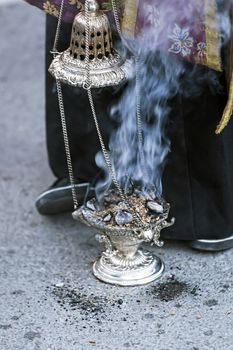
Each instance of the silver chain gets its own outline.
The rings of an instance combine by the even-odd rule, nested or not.
[[[90,47],[90,26],[88,10],[88,1],[86,0],[85,3],[86,30],[85,37],[85,61],[86,75],[83,87],[87,92],[88,97],[94,121],[98,136],[105,162],[111,176],[112,180],[122,199],[128,206],[130,206],[126,197],[123,192],[121,187],[118,181],[114,170],[112,164],[109,153],[106,148],[99,125],[92,94],[90,76],[90,62],[89,58],[90,52],[89,45]],[[77,209],[78,205],[77,192],[76,194],[74,175],[71,156],[69,139],[68,135],[62,90],[60,81],[56,80],[57,91],[63,135],[69,175],[71,186],[74,208]],[[137,58],[135,59],[136,65],[136,92],[137,104],[136,108],[137,120],[138,135],[139,149],[142,150],[143,143],[143,139],[141,117],[141,108],[139,96],[140,96],[139,79],[137,73]],[[61,3],[57,26],[53,48],[51,52],[55,58],[57,54],[60,54],[57,49],[59,39],[64,6],[64,0],[62,0]],[[112,5],[115,22],[118,33],[123,42],[127,44],[122,36],[119,18],[115,0],[112,0]],[[138,213],[134,213],[134,218],[140,223],[142,222]]]
[[[119,193],[123,201],[125,201],[125,196],[117,179],[116,174],[113,168],[110,157],[105,145],[99,125],[91,89],[90,74],[90,62],[89,58],[90,52],[89,48],[90,44],[90,20],[88,12],[88,1],[86,1],[85,4],[85,8],[86,26],[85,30],[86,34],[85,39],[85,58],[86,78],[83,87],[87,92],[88,97],[93,117],[98,136],[102,151],[104,158],[106,164],[110,174],[113,182]]]
[[[83,87],[87,92],[88,97],[90,106],[96,129],[103,155],[106,165],[111,176],[113,182],[122,200],[127,206],[129,208],[131,207],[128,200],[123,192],[119,182],[118,182],[116,174],[112,164],[110,156],[105,145],[103,137],[100,128],[97,116],[95,107],[91,88],[90,73],[90,60],[89,58],[90,52],[89,48],[90,44],[90,20],[88,12],[88,0],[85,3],[85,16],[86,20],[85,37],[85,58],[86,78]],[[137,212],[133,212],[133,216],[140,226],[141,224],[141,218]]]
[[[143,150],[143,145],[144,141],[143,134],[142,121],[141,110],[141,106],[140,95],[141,97],[140,88],[139,66],[139,59],[133,49],[129,45],[122,34],[120,22],[117,9],[116,0],[111,0],[112,4],[113,13],[118,34],[121,39],[121,40],[131,53],[133,55],[135,62],[135,75],[136,85],[135,83],[136,91],[136,109],[137,125],[138,147],[139,152],[141,161],[141,164],[145,164],[145,158]],[[145,169],[144,172],[145,174]]]
[[[117,31],[121,39],[125,42],[124,38],[122,36],[121,27],[119,18],[118,13],[116,2],[115,0],[112,0],[112,6],[114,18],[116,26]]]
[[[56,78],[56,83],[58,99],[60,114],[64,143],[65,151],[66,155],[67,165],[71,187],[73,202],[75,211],[78,207],[78,200],[76,191],[75,186],[75,182],[72,162],[69,139],[67,128],[66,118],[64,106],[62,89],[60,81],[59,82]],[[63,14],[64,4],[64,0],[62,0],[59,14],[57,26],[54,43],[52,52],[54,59],[58,53],[59,54],[57,50],[58,43],[60,35],[61,23]]]

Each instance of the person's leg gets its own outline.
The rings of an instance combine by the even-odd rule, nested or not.
[[[96,176],[97,168],[95,164],[95,155],[99,147],[94,124],[92,121],[86,92],[81,89],[77,89],[63,84],[62,86],[67,125],[73,165],[76,177],[85,181],[91,181]],[[57,20],[51,16],[47,16],[46,37],[46,122],[47,144],[49,163],[52,171],[57,178],[68,178],[68,172],[63,138],[55,80],[48,72],[48,69],[52,59],[50,51],[52,48],[57,24]],[[68,48],[70,42],[71,30],[71,25],[63,23],[60,37],[58,50],[62,52]]]
[[[173,112],[173,118],[170,125],[171,149],[164,176],[164,196],[171,204],[171,215],[176,217],[176,224],[163,232],[164,236],[170,239],[193,240],[192,246],[199,249],[214,250],[229,248],[233,247],[233,217],[232,213],[233,201],[233,160],[232,156],[233,138],[233,125],[230,125],[223,135],[219,136],[215,135],[215,128],[219,121],[226,102],[226,96],[219,94],[214,94],[206,84],[203,92],[199,97],[193,98],[179,97]]]

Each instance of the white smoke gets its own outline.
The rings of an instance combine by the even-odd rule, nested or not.
[[[179,94],[187,97],[198,96],[208,87],[216,93],[221,93],[221,88],[217,73],[203,67],[187,63],[171,54],[167,54],[168,48],[169,31],[173,36],[176,18],[182,18],[186,10],[188,14],[188,18],[192,19],[195,14],[191,12],[192,6],[181,6],[184,0],[177,0],[177,6],[168,7],[166,1],[163,2],[163,14],[158,27],[143,32],[136,41],[129,43],[137,52],[139,59],[138,72],[142,121],[143,139],[143,145],[138,142],[136,108],[136,94],[135,79],[129,81],[118,104],[112,108],[111,117],[119,123],[119,128],[113,132],[110,140],[109,147],[113,168],[120,184],[125,191],[129,190],[132,182],[147,193],[153,192],[158,195],[162,195],[162,174],[170,148],[170,142],[167,136],[168,117],[172,114],[172,100]],[[219,27],[211,29],[217,31],[220,27],[221,37],[223,45],[230,37],[230,21],[229,12],[231,1],[219,1],[218,23]],[[97,197],[102,194],[111,187],[112,181],[101,153],[96,156],[97,165],[105,171],[105,179],[97,184]],[[181,35],[187,35],[185,26]],[[170,28],[169,23],[174,23]],[[187,44],[186,50],[190,49]]]

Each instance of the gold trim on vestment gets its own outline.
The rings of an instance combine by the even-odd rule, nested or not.
[[[233,73],[232,75],[232,80],[231,80],[229,93],[227,105],[226,106],[221,120],[216,130],[216,134],[220,134],[225,128],[228,124],[231,119],[231,118],[233,114]]]
[[[233,115],[233,28],[232,28],[230,41],[228,44],[228,48],[226,52],[227,57],[226,58],[226,76],[228,84],[228,101],[226,106],[221,120],[216,130],[216,134],[220,134],[223,131],[230,121]],[[231,19],[231,23],[233,26],[233,6],[232,6],[230,14]]]
[[[122,29],[122,33],[126,36],[130,37],[134,36],[135,32],[137,19],[138,11],[139,0],[125,0],[125,5],[124,12],[122,20],[122,25],[121,23]]]
[[[220,30],[218,16],[216,0],[206,0],[204,1],[205,5],[205,30],[207,50],[206,61],[206,65],[211,68],[216,70],[217,71],[222,71],[221,57],[220,56],[221,40],[219,30]]]

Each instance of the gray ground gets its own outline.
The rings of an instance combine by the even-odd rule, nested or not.
[[[95,242],[93,231],[72,221],[69,215],[47,218],[39,216],[34,207],[34,199],[53,179],[47,164],[44,129],[44,67],[43,63],[44,31],[44,17],[41,12],[23,3],[0,7],[0,94],[1,98],[0,139],[0,163],[1,167],[0,188],[0,238],[0,350],[71,350],[108,349],[209,350],[233,350],[232,331],[233,312],[232,299],[232,265],[233,251],[217,254],[203,254],[189,250],[185,245],[170,243],[163,249],[158,249],[158,254],[165,260],[167,268],[163,278],[157,283],[143,287],[125,289],[104,285],[93,278],[90,265],[101,249]]]

